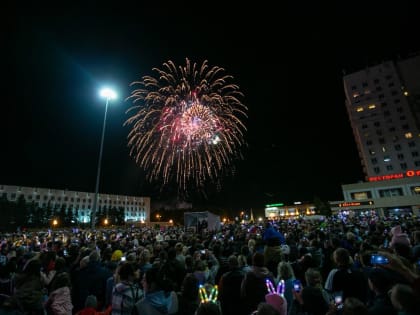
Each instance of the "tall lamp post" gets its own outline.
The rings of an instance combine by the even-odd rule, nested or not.
[[[100,148],[98,163],[97,172],[94,200],[91,219],[91,224],[93,230],[95,227],[98,198],[98,194],[100,177],[101,165],[104,139],[106,123],[107,113],[109,101],[116,98],[117,97],[116,93],[112,90],[108,88],[105,88],[100,91],[100,96],[106,99],[105,113],[104,116],[103,124],[101,141]]]

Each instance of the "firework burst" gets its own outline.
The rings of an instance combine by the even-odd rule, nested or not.
[[[210,68],[205,60],[200,66],[187,59],[185,65],[177,66],[171,61],[164,63],[162,69],[154,68],[155,76],[144,76],[141,81],[134,82],[130,85],[136,87],[128,98],[134,105],[127,110],[131,115],[124,124],[133,126],[128,135],[128,145],[130,149],[130,154],[142,168],[148,170],[147,177],[150,181],[157,179],[163,179],[164,185],[174,180],[180,188],[184,189],[191,184],[201,186],[208,181],[216,181],[223,172],[231,167],[234,160],[241,157],[240,149],[244,143],[244,133],[247,129],[242,121],[247,117],[247,108],[240,100],[243,96],[237,85],[230,83],[233,77],[224,74],[224,69],[216,66]]]

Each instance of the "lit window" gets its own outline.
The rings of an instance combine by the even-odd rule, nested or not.
[[[368,105],[369,110],[370,109],[372,109],[376,108],[376,105],[375,104],[372,104]]]
[[[363,107],[359,107],[355,110],[358,112],[362,112],[363,111]]]
[[[391,160],[390,156],[384,156],[384,162],[390,162]]]
[[[382,152],[386,152],[387,151],[385,147],[382,147]]]
[[[406,133],[405,134],[405,138],[409,139],[413,137],[412,133],[410,132]]]

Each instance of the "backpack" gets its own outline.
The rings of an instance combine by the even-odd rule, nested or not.
[[[142,289],[138,286],[133,284],[119,283],[113,288],[112,299],[112,314],[122,314],[131,315],[135,308],[135,304],[143,297],[143,293]]]

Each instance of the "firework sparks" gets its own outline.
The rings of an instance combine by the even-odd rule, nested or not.
[[[200,67],[186,58],[186,65],[177,67],[171,60],[163,64],[163,70],[154,67],[157,76],[144,76],[140,82],[132,82],[131,86],[138,86],[128,98],[133,101],[133,106],[126,111],[133,114],[123,124],[132,126],[128,136],[128,145],[130,149],[130,154],[141,167],[149,171],[147,176],[149,180],[162,178],[165,185],[173,180],[182,188],[186,188],[188,184],[200,185],[209,180],[216,180],[224,170],[229,169],[235,159],[241,157],[240,149],[244,143],[244,133],[247,129],[241,119],[247,118],[247,107],[239,101],[243,96],[237,85],[230,83],[232,77],[224,74],[224,69],[216,66],[210,68],[205,60]]]

